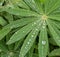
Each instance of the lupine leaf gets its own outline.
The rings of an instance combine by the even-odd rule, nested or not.
[[[20,52],[20,56],[18,57],[24,57],[28,51],[29,51],[33,44],[36,39],[37,36],[40,29],[39,25],[40,27],[40,25],[37,24],[37,25],[29,34],[24,42],[24,43],[22,47]],[[32,42],[32,40],[33,40],[33,41]]]
[[[26,19],[25,20],[24,19],[18,20],[12,22],[12,23],[9,24],[2,28],[4,29],[0,30],[0,40],[4,38],[3,37],[7,35],[11,30],[11,29],[16,28],[20,26],[24,26],[25,25],[29,22],[34,20],[33,18],[32,20],[28,19],[30,20]],[[36,19],[36,18],[35,17],[35,19]],[[3,33],[2,34],[2,32],[3,32]]]
[[[1,16],[0,18],[0,25],[4,26],[5,25],[7,24],[6,20],[4,20]]]
[[[13,21],[13,15],[6,13],[5,12],[4,16],[8,21],[9,23]]]
[[[40,2],[42,1],[39,0],[34,0],[37,7],[40,12],[40,14],[43,14],[43,10]]]
[[[8,8],[6,7],[4,11],[5,11],[11,14],[21,16],[38,16],[38,14],[34,12],[29,10],[23,9],[19,8],[21,9],[15,8]]]
[[[32,10],[37,11],[37,8],[35,3],[34,0],[23,0]]]
[[[11,30],[11,28],[7,26],[6,26],[1,30],[0,31],[0,40],[2,40]]]
[[[30,9],[23,0],[19,0],[21,1],[17,3],[16,4],[21,7],[26,9]]]
[[[48,19],[47,23],[52,36],[53,36],[53,38],[57,44],[58,45],[60,46],[60,36],[59,36],[57,32],[56,34],[55,28],[54,30],[55,26],[53,28],[52,25]]]
[[[17,41],[18,41],[23,38],[34,28],[35,25],[33,25],[34,23],[31,23],[20,29],[10,38],[10,40],[7,42],[7,44],[11,44]],[[33,26],[32,25],[33,25]],[[26,32],[27,31],[27,32]]]
[[[48,14],[52,12],[53,11],[58,8],[60,3],[59,4],[60,0],[46,0],[45,3],[45,9]]]
[[[0,0],[0,5],[1,7],[4,2],[4,0]]]
[[[49,38],[49,43],[54,45],[57,46],[57,45],[53,38]]]
[[[60,21],[60,15],[50,15],[49,17],[50,19]]]
[[[3,41],[0,41],[0,52],[7,52],[8,51],[7,47]],[[3,42],[3,43],[2,44],[2,42]]]
[[[24,39],[21,39],[21,40],[15,43],[14,51],[15,49],[16,51],[19,47],[19,45],[20,47],[22,43],[20,42],[23,42]]]
[[[60,56],[60,48],[56,49],[55,49],[49,53],[49,56]]]
[[[46,57],[48,52],[48,40],[47,33],[46,24],[43,24],[40,32],[39,39],[39,45],[38,43],[39,47],[38,46],[39,53],[39,57]]]
[[[54,24],[58,29],[60,29],[60,25],[59,22],[57,22],[51,19],[50,21],[51,21],[52,24]],[[52,21],[51,20],[52,20]]]

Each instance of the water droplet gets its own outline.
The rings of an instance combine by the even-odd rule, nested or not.
[[[21,57],[22,56],[23,57],[23,55],[24,54],[19,55],[19,57]]]
[[[24,34],[24,31],[23,32]]]
[[[17,34],[17,32],[14,33]]]
[[[12,52],[10,52],[9,55],[11,56],[15,53]]]
[[[32,33],[35,34],[35,33],[36,32]]]
[[[38,31],[38,29],[35,30]]]
[[[56,38],[59,39],[58,41],[60,42],[60,40],[59,37]]]
[[[1,6],[3,4],[1,3],[0,3]]]
[[[40,23],[39,25],[41,25]]]
[[[42,44],[45,45],[46,43],[46,41],[42,41]]]
[[[30,42],[27,43],[30,44]]]
[[[9,54],[8,57],[11,57]]]
[[[36,22],[33,23],[36,24]]]
[[[45,27],[46,26],[42,26],[43,30]]]
[[[32,25],[33,27],[33,24]]]
[[[34,37],[33,34],[32,37]]]
[[[26,46],[25,49],[27,49]]]
[[[12,26],[11,29],[13,28]]]
[[[36,2],[34,0],[30,0],[34,3]]]

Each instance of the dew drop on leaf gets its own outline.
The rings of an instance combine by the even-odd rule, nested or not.
[[[18,32],[14,33],[17,34],[17,33]]]
[[[46,41],[42,41],[42,45],[45,45],[46,43]]]
[[[34,37],[33,34],[32,37]]]
[[[36,22],[33,23],[36,24]]]
[[[38,31],[38,29],[35,30]]]
[[[24,31],[23,32],[24,34]]]
[[[27,43],[30,44],[30,42]]]

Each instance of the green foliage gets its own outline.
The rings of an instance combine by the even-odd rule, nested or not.
[[[0,57],[56,57],[60,56],[60,0],[13,0],[15,1],[11,0],[0,0]]]

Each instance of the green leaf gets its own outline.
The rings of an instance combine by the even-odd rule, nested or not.
[[[5,53],[1,53],[1,57],[7,57],[9,56]]]
[[[33,57],[38,57],[38,54],[33,54]]]
[[[53,20],[60,21],[60,15],[50,15],[49,18]]]
[[[60,0],[46,0],[45,3],[45,10],[47,14],[49,14],[56,9],[60,7],[59,5],[60,5],[59,1],[60,3]]]
[[[9,14],[5,12],[3,15],[8,21],[9,23],[13,21],[13,15]]]
[[[56,28],[54,25],[53,27],[51,23],[48,19],[47,21],[48,27],[53,38],[57,44],[58,45],[60,46],[60,36],[59,35],[54,28]]]
[[[50,52],[48,56],[60,56],[60,48],[56,49],[55,49]]]
[[[34,28],[35,25],[33,25],[34,23],[31,23],[18,30],[17,32],[15,32],[15,34],[10,38],[10,40],[7,42],[7,44],[11,44],[17,41],[18,41],[23,38]],[[33,25],[33,26],[32,25]]]
[[[0,31],[0,40],[2,40],[11,30],[12,29],[8,26],[6,26],[1,30]]]
[[[24,57],[30,49],[31,48],[33,44],[36,39],[37,36],[40,29],[39,25],[40,26],[38,23],[34,29],[33,27],[33,29],[29,34],[25,40],[23,45],[21,49],[19,57]]]
[[[49,38],[49,43],[54,45],[57,46],[57,45],[53,38]]]
[[[28,54],[29,57],[33,57],[33,53],[35,45],[35,42],[29,51]]]
[[[19,45],[20,47],[24,39],[22,39],[17,42],[15,44],[14,50],[17,50],[19,47]]]
[[[6,36],[6,42],[9,40],[12,34],[13,33],[8,33]],[[14,44],[10,45],[7,46],[9,50],[13,50],[14,48]]]
[[[42,8],[41,1],[39,0],[34,0],[37,7],[37,9],[38,9],[40,14],[43,14],[43,9]]]
[[[11,14],[21,16],[36,16],[40,15],[36,13],[36,12],[24,9],[18,8],[20,9],[16,8],[12,8],[6,7],[4,11],[5,11]]]
[[[1,7],[4,2],[4,0],[0,0],[0,5]]]
[[[51,19],[50,22],[54,25],[59,29],[60,29],[60,22],[56,21],[55,21]]]
[[[6,46],[4,41],[0,41],[0,52],[7,52],[8,50],[7,46]]]
[[[41,28],[40,34],[39,37],[39,44],[38,45],[39,57],[46,57],[48,52],[48,45],[49,47],[48,42],[47,31],[46,24],[43,24]]]
[[[4,26],[5,25],[7,24],[6,20],[4,20],[1,16],[0,18],[0,25]]]
[[[31,20],[27,18],[28,19],[22,19],[14,21],[2,28],[4,29],[0,30],[0,40],[4,38],[11,30],[11,29],[23,26],[30,22],[30,21],[34,21],[32,20],[36,21],[33,19],[37,19],[35,18],[31,19]],[[2,32],[3,32],[3,33],[2,34]]]
[[[36,21],[38,19],[34,17],[35,18],[31,17],[33,18],[24,18],[11,22],[9,26],[13,28],[21,27],[32,22]]]
[[[34,11],[38,11],[34,0],[24,0],[25,3]]]
[[[18,6],[26,9],[30,9],[26,3],[22,0],[21,0],[17,3],[16,3]]]

